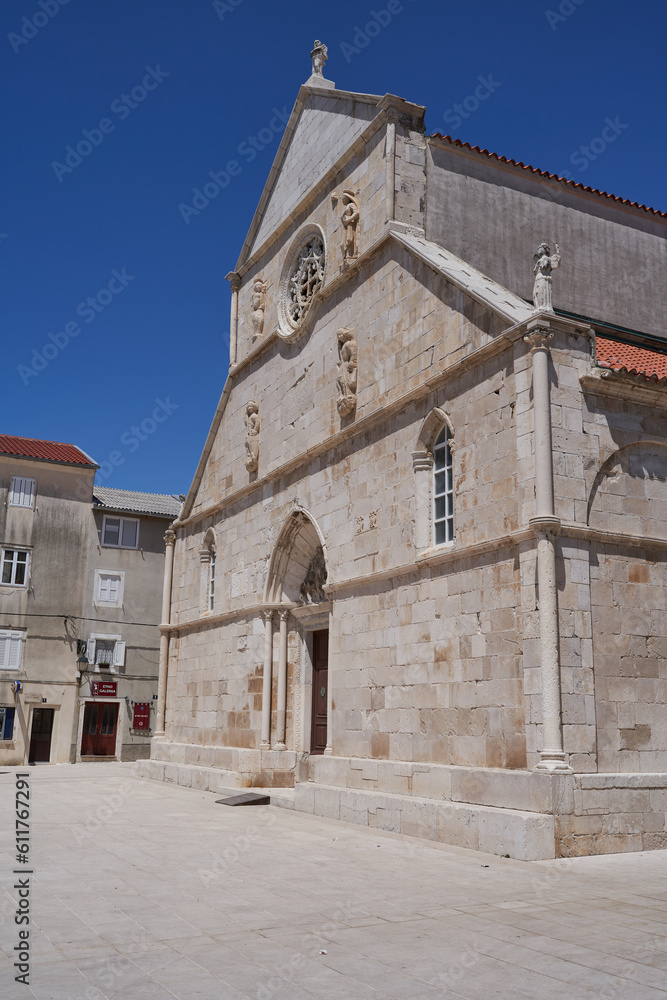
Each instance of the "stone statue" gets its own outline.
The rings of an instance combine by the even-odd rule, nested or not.
[[[357,233],[359,220],[360,216],[358,202],[354,192],[347,190],[343,192],[342,201],[345,207],[341,219],[344,228],[343,247],[343,259],[348,260],[356,258],[358,254],[357,241]]]
[[[316,604],[326,600],[326,595],[323,588],[327,578],[327,571],[322,547],[320,544],[315,551],[310,563],[305,577],[300,589],[300,600],[302,604]]]
[[[336,383],[339,395],[337,401],[337,410],[341,416],[346,416],[356,408],[357,391],[358,345],[353,335],[353,331],[343,327],[337,333],[339,359]]]
[[[541,243],[534,257],[534,267],[533,271],[535,276],[533,295],[534,308],[539,310],[553,312],[552,297],[552,281],[551,272],[560,266],[560,252],[558,244],[554,244],[555,248],[555,253],[551,255],[549,244]]]
[[[314,49],[311,51],[312,67],[312,75],[322,77],[325,64],[328,59],[328,53],[327,46],[318,40],[314,40]]]
[[[261,421],[258,412],[258,406],[256,402],[251,401],[247,404],[244,418],[246,429],[245,449],[246,447],[245,465],[249,472],[253,472],[257,470],[258,466],[259,450],[259,437]]]
[[[267,285],[261,278],[256,278],[253,284],[253,289],[251,299],[251,317],[253,329],[252,340],[255,341],[262,335],[264,323],[265,300],[265,296]]]

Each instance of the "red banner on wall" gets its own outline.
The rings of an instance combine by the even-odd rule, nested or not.
[[[147,730],[150,728],[150,703],[134,703],[133,726],[134,729]]]
[[[117,694],[117,682],[103,681],[92,681],[91,683],[92,695],[99,697],[115,697]]]

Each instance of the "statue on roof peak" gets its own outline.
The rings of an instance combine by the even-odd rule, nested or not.
[[[312,75],[316,76],[323,77],[323,72],[324,66],[328,58],[328,53],[327,46],[319,40],[314,40],[314,47],[311,52],[312,66]]]

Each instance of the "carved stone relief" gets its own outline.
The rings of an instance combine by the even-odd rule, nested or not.
[[[534,263],[533,272],[535,276],[534,282],[533,299],[534,307],[539,310],[553,312],[552,297],[552,271],[559,267],[561,258],[558,244],[554,244],[556,252],[552,255],[548,244],[542,243],[533,257]]]
[[[300,600],[302,604],[317,604],[327,600],[323,587],[327,579],[327,569],[321,544],[315,551],[300,589]]]
[[[354,338],[353,331],[342,327],[337,334],[339,360],[336,384],[338,392],[337,409],[341,416],[346,416],[355,410],[357,398],[358,344]]]
[[[266,292],[267,284],[260,278],[256,278],[253,284],[253,288],[251,300],[251,318],[253,330],[252,337],[253,341],[257,340],[263,334]]]
[[[342,193],[342,202],[345,207],[342,214],[341,219],[344,231],[343,238],[343,260],[351,260],[356,258],[358,254],[358,226],[360,217],[358,200],[353,191],[347,190]]]
[[[249,401],[247,405],[244,418],[246,429],[245,447],[246,451],[245,462],[246,468],[251,472],[256,471],[258,467],[259,451],[259,437],[261,422],[258,411],[258,405],[253,401]]]

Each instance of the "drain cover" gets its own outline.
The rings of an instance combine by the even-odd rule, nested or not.
[[[230,806],[261,805],[266,805],[270,804],[270,796],[265,794],[249,792],[217,800],[215,804],[222,804]]]

